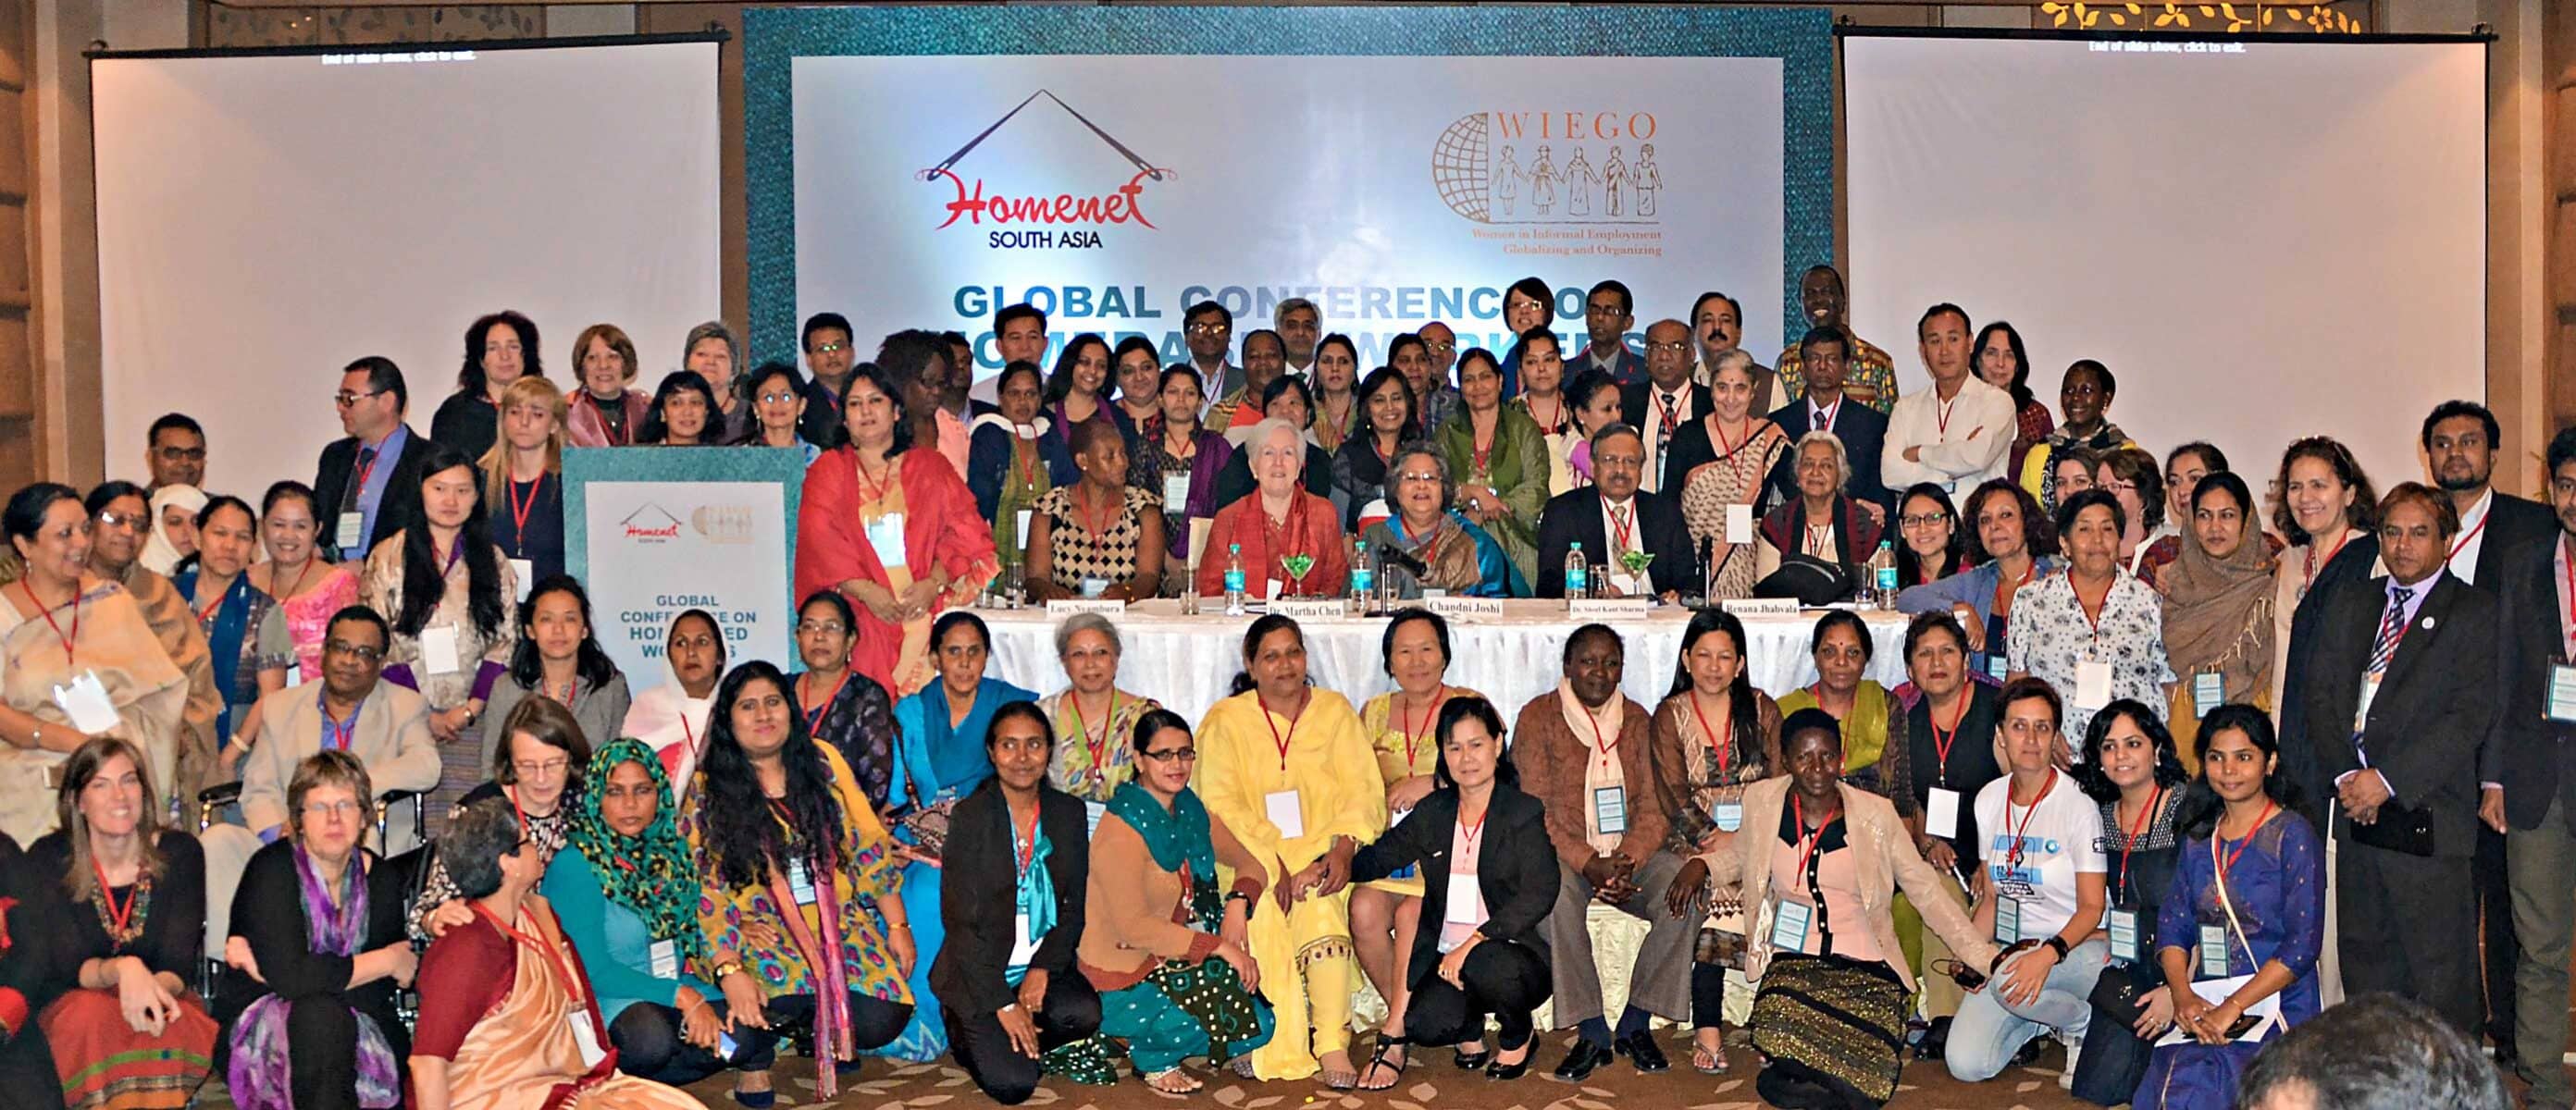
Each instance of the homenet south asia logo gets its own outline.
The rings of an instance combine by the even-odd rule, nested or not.
[[[648,502],[620,522],[625,539],[641,544],[652,545],[669,542],[679,537],[682,522],[657,504]]]
[[[1101,228],[1131,224],[1158,231],[1142,205],[1147,183],[1169,181],[1177,175],[1171,169],[1154,165],[1048,89],[1039,89],[997,119],[942,161],[913,175],[921,182],[947,181],[954,194],[945,204],[946,218],[939,226],[1025,225],[1025,230],[988,229],[988,247],[995,249],[1096,249],[1102,245]],[[972,152],[1042,96],[1070,116],[1137,170],[1125,183],[1105,192],[1026,192],[1017,182],[990,186],[981,176],[963,177],[956,168]]]

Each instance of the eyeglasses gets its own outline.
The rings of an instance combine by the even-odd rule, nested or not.
[[[758,402],[764,404],[787,404],[799,399],[800,395],[792,392],[764,392],[758,398]]]
[[[346,655],[363,663],[373,663],[381,659],[384,653],[382,649],[376,647],[357,645],[337,639],[328,639],[323,646],[325,653]]]
[[[520,778],[550,778],[563,774],[569,766],[569,761],[564,757],[541,761],[513,761],[511,765]]]
[[[202,447],[193,448],[164,447],[156,449],[156,455],[166,460],[203,461],[206,457],[206,449]]]
[[[1193,762],[1199,757],[1195,748],[1184,748],[1159,751],[1149,751],[1140,753],[1140,757],[1161,764],[1168,764],[1174,762]]]
[[[836,353],[850,349],[851,345],[849,342],[826,342],[815,345],[809,349],[810,353],[817,354]]]
[[[1409,471],[1398,474],[1398,479],[1402,481],[1439,482],[1441,477],[1437,472],[1415,471]]]
[[[1614,318],[1625,314],[1615,306],[1587,305],[1586,310],[1587,317]]]
[[[1649,352],[1659,352],[1671,354],[1680,354],[1688,352],[1691,344],[1686,339],[1681,341],[1647,342],[1646,347]]]
[[[148,526],[148,518],[145,514],[121,513],[110,511],[102,511],[97,514],[96,520],[99,525],[111,528],[130,528],[140,531]]]
[[[1425,346],[1434,353],[1441,354],[1449,354],[1457,351],[1459,346],[1454,342],[1441,342],[1425,340]]]
[[[306,802],[301,810],[308,820],[332,816],[354,817],[363,811],[362,805],[353,798],[330,802]]]
[[[799,635],[812,634],[834,636],[845,634],[850,630],[849,626],[838,621],[809,621],[801,621],[795,628]]]
[[[1200,322],[1186,325],[1185,330],[1188,334],[1197,335],[1226,334],[1230,333],[1230,324]]]
[[[383,395],[386,391],[372,391],[361,393],[342,390],[334,395],[335,402],[340,407],[349,407],[369,398]]]
[[[1930,514],[1910,515],[1899,518],[1901,527],[1907,529],[1932,526],[1945,523],[1950,519],[1946,513],[1932,513]]]

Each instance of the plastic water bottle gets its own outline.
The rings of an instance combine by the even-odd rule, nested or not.
[[[1226,616],[1245,616],[1246,581],[1240,554],[1240,544],[1230,544],[1229,549],[1229,561],[1224,577],[1226,596]]]
[[[1576,600],[1590,597],[1590,582],[1589,565],[1580,543],[1572,543],[1564,566],[1565,584],[1564,593],[1569,605]]]
[[[1348,580],[1348,612],[1350,616],[1359,617],[1367,615],[1375,588],[1376,574],[1372,564],[1368,545],[1364,539],[1355,538],[1352,542],[1352,552]]]
[[[1891,543],[1883,539],[1871,560],[1870,568],[1874,590],[1872,599],[1878,609],[1893,610],[1898,589],[1898,578]]]

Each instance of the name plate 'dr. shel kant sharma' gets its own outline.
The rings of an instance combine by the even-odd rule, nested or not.
[[[1580,622],[1613,621],[1630,621],[1644,619],[1649,615],[1652,603],[1649,598],[1600,598],[1596,599],[1575,599],[1568,602],[1567,619]]]

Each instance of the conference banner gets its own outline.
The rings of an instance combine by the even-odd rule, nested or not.
[[[1233,313],[1235,338],[1269,325],[1281,300],[1300,296],[1318,304],[1324,330],[1353,336],[1364,368],[1381,364],[1387,340],[1435,319],[1449,323],[1466,345],[1504,351],[1503,289],[1531,274],[1555,289],[1559,331],[1581,343],[1585,290],[1607,277],[1628,283],[1636,299],[1631,347],[1653,319],[1686,316],[1699,293],[1719,290],[1741,301],[1746,346],[1767,360],[1783,343],[1796,269],[1823,259],[1830,234],[1830,143],[1817,142],[1788,170],[1789,92],[1805,88],[1783,57],[1700,43],[1665,56],[1546,57],[1544,43],[1463,30],[1456,9],[1120,9],[1097,18],[1169,26],[1156,52],[1117,53],[1118,36],[1075,37],[1107,52],[1056,53],[1053,39],[1016,54],[1001,47],[1013,28],[979,28],[942,48],[938,9],[908,12],[914,35],[866,24],[824,51],[819,12],[752,12],[752,130],[785,119],[777,164],[754,170],[754,336],[762,358],[792,353],[794,321],[819,310],[848,314],[863,340],[900,327],[959,328],[975,342],[980,378],[997,373],[992,314],[1023,300],[1048,312],[1053,342],[1084,332],[1150,338],[1165,364],[1187,360],[1182,314],[1190,304],[1213,299]],[[1199,54],[1200,29],[1291,15],[1314,22],[1279,36],[1229,35]],[[1686,9],[1636,24],[1640,49],[1719,13]],[[978,10],[1035,33],[1062,15]],[[793,233],[772,239],[774,203],[785,194]],[[1825,184],[1818,212],[1791,211],[1816,200],[1804,176],[1821,165]],[[1568,13],[1526,9],[1537,31]],[[1419,53],[1423,37],[1447,40],[1456,53]],[[1279,54],[1242,55],[1248,42]]]
[[[662,645],[672,619],[690,608],[703,609],[716,619],[729,663],[765,658],[786,670],[798,669],[793,643],[792,555],[804,460],[802,449],[742,449],[723,451],[570,449],[565,456],[567,566],[588,585],[594,635],[638,692],[671,681]]]

